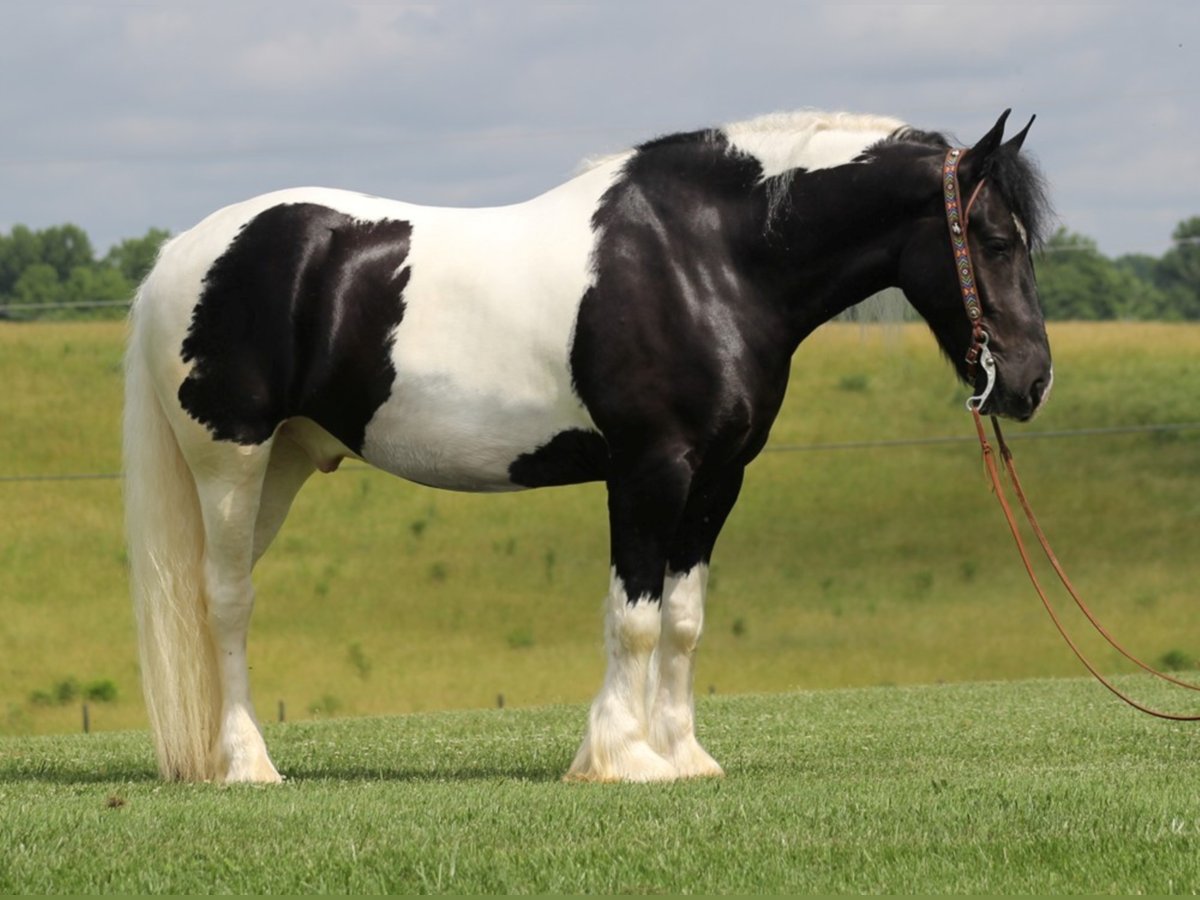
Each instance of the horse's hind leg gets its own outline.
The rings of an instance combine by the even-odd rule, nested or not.
[[[274,438],[255,523],[252,558],[254,563],[265,553],[281,527],[299,490],[316,469],[308,451],[289,435],[285,425]]]
[[[651,747],[674,765],[681,778],[722,774],[722,769],[695,738],[693,686],[696,648],[702,631],[709,562],[716,538],[735,502],[742,483],[744,469],[739,467],[692,489],[671,551],[664,590],[662,631],[656,656],[656,669],[650,715],[649,740]]]
[[[246,652],[247,633],[254,602],[254,592],[251,579],[260,502],[271,455],[271,442],[256,446],[210,444],[204,466],[192,466],[198,473],[197,486],[204,523],[205,543],[203,569],[209,631],[216,654],[221,696],[220,725],[214,752],[214,769],[218,779],[228,782],[277,782],[282,780],[269,758],[251,700]]]

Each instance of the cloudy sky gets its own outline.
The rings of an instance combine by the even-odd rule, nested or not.
[[[811,107],[892,114],[919,126],[949,131],[970,144],[1010,105],[1016,121],[1039,115],[1028,144],[1046,169],[1062,224],[1096,239],[1106,254],[1165,251],[1176,223],[1200,212],[1200,8],[1195,0],[1106,3],[1029,2],[930,4],[740,0],[550,2],[493,0],[412,3],[371,0],[0,0],[0,229],[74,222],[88,230],[98,249],[157,225],[178,232],[225,203],[280,187],[319,183],[437,205],[486,205],[523,200],[569,177],[582,156],[615,150],[660,133],[738,120],[771,111]]]

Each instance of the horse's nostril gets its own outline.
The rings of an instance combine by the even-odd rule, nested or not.
[[[1045,395],[1048,385],[1047,379],[1039,378],[1033,382],[1030,389],[1029,398],[1034,409],[1036,409],[1042,401]]]

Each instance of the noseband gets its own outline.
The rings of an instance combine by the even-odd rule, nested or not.
[[[985,432],[980,411],[995,386],[995,363],[988,346],[988,335],[983,326],[983,314],[971,259],[967,231],[967,217],[984,183],[981,178],[963,210],[957,169],[966,150],[952,149],[947,152],[943,167],[943,186],[949,233],[963,304],[972,329],[971,344],[966,356],[968,379],[973,386],[977,364],[982,367],[987,377],[986,386],[981,393],[968,399],[967,408],[972,413],[988,474],[1031,582],[1060,634],[1083,665],[1102,685],[1131,707],[1155,717],[1177,721],[1200,721],[1200,716],[1159,711],[1137,702],[1118,688],[1093,665],[1070,636],[1039,582],[1002,484],[994,453]],[[1028,522],[1049,562],[1073,601],[1099,634],[1123,656],[1146,672],[1166,682],[1194,691],[1200,691],[1200,687],[1156,670],[1130,653],[1110,635],[1077,593],[1050,546],[1024,493],[1011,451],[1005,441],[997,418],[993,415],[991,419],[1005,469]]]

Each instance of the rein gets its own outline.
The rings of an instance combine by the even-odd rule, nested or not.
[[[1104,687],[1133,708],[1154,717],[1176,721],[1200,721],[1200,715],[1188,715],[1165,712],[1143,705],[1120,690],[1093,665],[1070,636],[1039,581],[1004,489],[993,449],[987,438],[981,411],[995,385],[995,363],[988,346],[988,335],[983,326],[983,313],[974,274],[967,234],[967,218],[984,182],[980,181],[963,209],[957,170],[966,151],[952,148],[947,154],[943,167],[943,184],[947,218],[961,295],[972,330],[971,345],[966,356],[968,379],[974,385],[977,365],[982,367],[986,376],[985,389],[966,402],[974,420],[986,470],[1030,580],[1056,628],[1080,662]],[[1025,516],[1049,562],[1073,601],[1096,631],[1120,654],[1146,672],[1164,681],[1194,691],[1200,691],[1200,687],[1156,670],[1133,655],[1112,637],[1077,593],[1054,553],[1032,510],[1018,477],[1013,456],[1005,441],[997,418],[993,415],[991,421],[1005,469]]]

